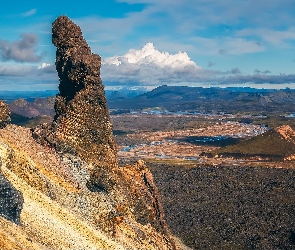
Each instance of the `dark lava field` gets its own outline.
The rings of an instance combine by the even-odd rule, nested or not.
[[[166,219],[173,233],[180,237],[187,245],[194,249],[217,249],[279,249],[290,250],[295,249],[295,169],[256,167],[221,167],[205,166],[188,168],[154,163],[147,163],[154,176],[155,182],[162,196]]]

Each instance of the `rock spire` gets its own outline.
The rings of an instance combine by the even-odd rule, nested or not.
[[[56,48],[56,69],[60,80],[59,89],[60,93],[56,96],[55,109],[56,113],[53,125],[47,139],[52,144],[57,145],[61,151],[73,151],[83,158],[100,165],[116,165],[117,162],[115,144],[113,137],[111,124],[102,82],[100,75],[101,59],[99,55],[92,53],[83,36],[80,28],[75,24],[66,16],[60,16],[54,22],[52,28],[52,41]]]

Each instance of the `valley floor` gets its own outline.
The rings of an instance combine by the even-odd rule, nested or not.
[[[263,133],[269,129],[266,126],[243,123],[231,120],[226,116],[222,116],[218,115],[214,116],[194,115],[187,116],[171,115],[118,115],[112,117],[117,145],[118,153],[118,157],[123,161],[133,159],[142,159],[146,161],[155,161],[165,163],[175,163],[193,165],[231,165],[235,166],[254,165],[262,165],[276,167],[293,168],[287,163],[278,162],[274,164],[270,162],[265,162],[261,159],[257,158],[253,159],[217,158],[202,156],[202,152],[209,152],[224,146],[236,143],[239,141],[250,138]]]

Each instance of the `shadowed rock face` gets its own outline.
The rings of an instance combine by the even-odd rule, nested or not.
[[[0,100],[0,129],[5,127],[6,125],[10,123],[11,120],[10,115],[11,114],[10,110],[8,106],[5,102]]]
[[[16,189],[14,187],[9,181],[2,173],[1,168],[1,160],[0,163],[0,215],[13,222],[19,224],[20,222],[20,215],[22,207],[23,202],[23,198],[21,192],[20,192]]]
[[[3,174],[1,170],[2,163],[0,157],[0,215],[9,220],[15,223],[19,224],[20,222],[20,215],[22,207],[23,201],[23,197],[21,193],[16,189],[14,187],[9,181]],[[0,101],[0,129],[1,129],[7,126],[10,122],[11,121],[10,116],[11,113],[8,106],[4,101]]]

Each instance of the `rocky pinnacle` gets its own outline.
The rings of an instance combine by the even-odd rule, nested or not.
[[[73,151],[83,158],[100,165],[117,165],[117,159],[111,124],[102,82],[100,75],[101,59],[99,55],[92,53],[82,34],[80,27],[75,24],[66,16],[60,16],[54,22],[52,28],[52,41],[56,48],[56,68],[59,78],[59,93],[56,98],[55,109],[56,113],[52,129],[52,133],[48,135],[48,140],[52,143],[59,146],[62,151]]]

